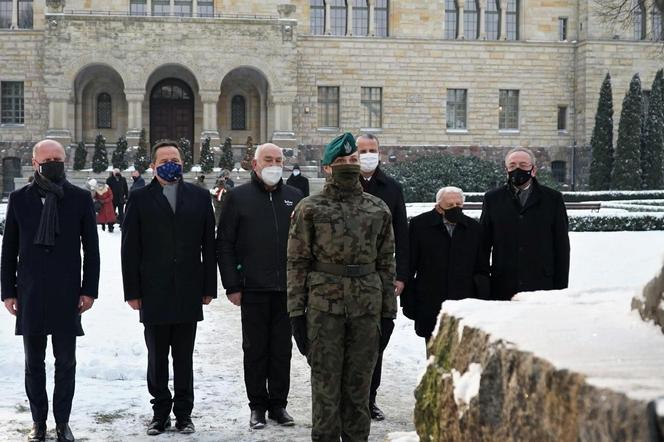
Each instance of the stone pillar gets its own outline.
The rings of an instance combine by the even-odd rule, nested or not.
[[[369,24],[368,35],[371,36],[375,36],[375,0],[368,0],[369,15],[368,20],[369,18]]]
[[[192,0],[192,17],[197,17],[198,15],[198,0]]]
[[[283,148],[292,148],[296,147],[296,142],[295,135],[293,131],[293,99],[289,97],[274,96],[272,101],[274,109],[273,114],[273,121],[274,123],[271,141]]]
[[[325,34],[327,35],[331,35],[331,6],[329,1],[328,1],[326,2],[325,3]]]
[[[348,36],[352,36],[353,34],[353,7],[352,0],[348,0],[350,1],[347,1],[347,9],[346,26],[347,24],[346,35]]]
[[[217,113],[220,90],[202,90],[199,92],[203,106],[203,129],[200,137],[202,142],[206,137],[210,137],[210,147],[220,146],[220,136],[217,124],[218,118]]]
[[[72,136],[68,124],[68,107],[69,97],[67,93],[61,93],[49,96],[49,120],[48,129],[46,134],[46,138],[53,139],[58,141],[65,146],[69,145],[72,141]]]
[[[18,0],[12,0],[12,5],[11,24],[11,28],[13,29],[17,29],[18,27]]]
[[[457,0],[458,2],[458,15],[459,13],[458,20],[458,29],[457,38],[462,40],[465,39],[464,30],[464,0]]]
[[[488,0],[479,0],[479,15],[480,13],[479,20],[479,34],[478,39],[481,40],[485,40],[486,38],[485,25],[485,17],[486,1]]]
[[[175,9],[174,7],[175,3],[174,5],[175,0],[170,0],[170,11],[169,15],[171,15],[171,17],[174,13],[174,9]]]
[[[145,15],[152,16],[152,2],[151,0],[147,0],[146,3],[147,14]]]
[[[143,128],[142,118],[143,114],[142,106],[144,99],[145,93],[141,91],[125,91],[125,94],[128,106],[128,111],[127,132],[126,137],[129,146],[136,146],[140,137],[140,133]]]
[[[499,40],[507,40],[506,24],[507,2],[507,0],[500,0],[500,13]]]
[[[644,3],[644,9],[642,16],[643,25],[645,38],[647,40],[651,38],[652,25],[653,3],[647,0]],[[569,38],[570,34],[569,23],[569,18],[568,21],[568,40],[572,40]]]

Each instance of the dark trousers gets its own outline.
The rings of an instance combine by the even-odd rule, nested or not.
[[[116,211],[117,215],[117,221],[121,226],[124,216],[124,204],[122,203],[114,203],[114,207]]]
[[[381,382],[382,372],[382,368],[383,352],[379,352],[375,367],[373,372],[370,389],[370,404],[375,404],[376,400],[377,392]]]
[[[244,370],[245,384],[250,408],[266,410],[286,407],[290,384],[290,366],[292,346],[291,329],[286,304],[286,292],[272,292],[266,293],[244,292],[242,302],[241,309],[244,361]]]
[[[76,342],[76,335],[52,335],[51,340],[55,362],[55,377],[53,397],[53,412],[56,423],[67,423],[69,420],[75,388],[75,382],[76,360],[75,356]],[[33,422],[46,422],[48,412],[48,398],[46,389],[45,357],[47,342],[47,335],[38,335],[34,336],[23,336],[25,359],[25,387],[30,406]]]
[[[147,380],[149,392],[153,398],[152,400],[154,416],[163,419],[170,415],[172,409],[176,417],[189,417],[193,408],[194,397],[193,382],[193,353],[197,324],[197,322],[189,323],[156,325],[144,324],[145,329],[144,333],[148,354],[148,361]],[[169,376],[169,349],[172,353],[174,380],[174,396],[172,396],[168,386]]]

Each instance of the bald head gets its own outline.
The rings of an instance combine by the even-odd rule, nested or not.
[[[47,159],[51,158],[51,154],[60,153],[61,155],[61,160],[59,161],[64,161],[65,155],[64,147],[58,142],[54,140],[49,139],[45,139],[38,142],[34,145],[33,150],[33,159],[37,159],[48,155]],[[39,163],[44,162],[38,160]]]

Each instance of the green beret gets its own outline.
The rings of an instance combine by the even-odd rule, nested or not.
[[[322,165],[331,165],[336,158],[350,155],[356,152],[357,148],[354,137],[351,133],[347,132],[336,138],[326,145],[323,156]]]

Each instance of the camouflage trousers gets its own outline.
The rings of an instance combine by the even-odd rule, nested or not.
[[[309,343],[308,361],[311,367],[312,403],[312,441],[320,442],[339,441],[340,437],[344,441],[367,441],[369,436],[371,420],[369,409],[369,393],[372,376],[378,354],[380,330],[380,321],[375,315],[369,315],[351,318],[310,309],[307,312],[307,324]]]

